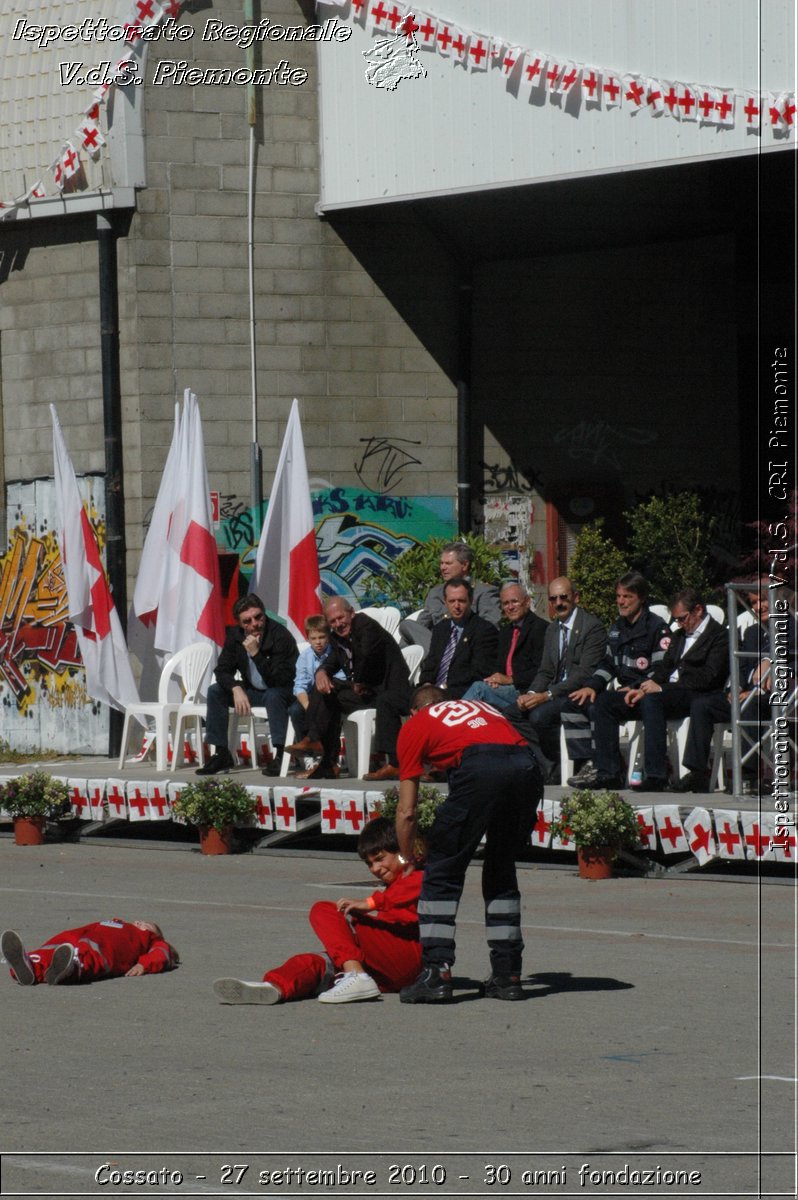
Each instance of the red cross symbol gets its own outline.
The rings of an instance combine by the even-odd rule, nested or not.
[[[467,44],[461,33],[458,33],[457,38],[452,41],[452,48],[458,57],[463,57],[466,51]]]
[[[113,808],[118,816],[125,811],[125,798],[114,785],[112,790],[107,793],[107,800],[109,807]]]
[[[689,116],[692,109],[696,104],[694,97],[686,87],[681,97],[679,97],[678,102],[683,111],[685,116]]]
[[[98,130],[89,126],[87,127],[82,127],[81,131],[83,139],[83,145],[88,149],[96,147],[97,142]]]
[[[138,13],[140,19],[152,18],[154,15],[153,0],[136,0],[135,7]]]
[[[387,19],[391,26],[392,32],[395,32],[398,25],[400,25],[403,19],[403,13],[395,4],[389,12]]]
[[[280,818],[284,827],[288,827],[295,815],[295,808],[290,803],[288,797],[284,795],[281,799],[279,804],[275,804],[275,815]]]
[[[99,103],[95,103],[86,113],[87,117],[91,120],[97,121],[100,112]]]
[[[751,833],[746,835],[745,840],[746,844],[753,847],[755,856],[760,859],[769,847],[770,839],[763,836],[760,827],[758,823],[754,823],[752,827]]]
[[[525,73],[530,84],[533,84],[536,76],[540,75],[542,67],[541,59],[538,57],[525,66]]]
[[[559,64],[552,64],[552,66],[545,76],[549,81],[550,90],[553,89],[559,76],[561,68]]]
[[[723,830],[718,833],[718,839],[725,847],[729,855],[731,855],[735,847],[740,844],[741,839],[738,833],[732,831],[730,822],[724,821]]]
[[[165,0],[163,6],[166,16],[171,18],[174,20],[178,17],[180,9],[180,0]],[[357,1],[358,0],[353,0],[353,6]]]
[[[347,820],[352,826],[354,832],[358,832],[363,820],[363,815],[356,802],[353,798],[349,802],[347,810],[345,815]]]
[[[159,816],[163,817],[169,807],[167,798],[161,794],[157,786],[153,788],[153,794],[150,800],[151,805],[157,809]]]
[[[706,120],[711,112],[713,112],[715,108],[715,102],[706,91],[698,102],[698,106],[701,111],[704,118]]]
[[[748,124],[755,124],[759,122],[754,118],[758,119],[761,111],[760,107],[755,104],[753,98],[749,98],[743,110],[746,115]]]
[[[60,184],[62,179],[63,173],[63,168],[61,163],[57,163],[55,167],[54,172],[54,179],[56,184]]]
[[[441,44],[442,50],[446,53],[449,45],[453,40],[449,32],[449,28],[447,25],[443,25],[439,30],[437,35],[437,39]]]
[[[653,107],[656,107],[657,102],[663,99],[661,90],[650,90],[647,95],[647,103]]]
[[[415,22],[414,17],[412,13],[408,13],[402,22],[399,30],[409,39],[413,37],[413,34],[419,30],[419,26]]]
[[[644,87],[633,79],[629,85],[629,89],[625,94],[625,99],[640,107],[644,94]]]
[[[352,7],[354,10],[356,16],[359,16],[365,4],[366,0],[352,0]]]
[[[128,803],[131,808],[135,809],[142,818],[145,814],[145,810],[149,812],[149,801],[147,797],[142,796],[139,788],[135,788],[134,796],[128,796]]]
[[[533,828],[533,836],[537,839],[540,844],[544,844],[548,841],[548,836],[551,826],[551,822],[546,821],[543,811],[540,808],[537,813],[536,822]]]
[[[75,152],[70,150],[64,155],[63,162],[66,169],[70,170],[75,166],[77,159]]]
[[[646,824],[645,819],[642,813],[638,812],[636,815],[638,824],[641,844],[645,847],[649,847],[652,843],[653,836],[655,831],[653,824]]]
[[[327,821],[331,830],[334,831],[339,820],[343,820],[343,814],[341,809],[335,804],[334,800],[330,799],[327,804],[326,808],[322,812],[323,816]]]
[[[702,849],[709,853],[710,849],[710,829],[697,823],[693,828],[692,834],[694,839],[689,842],[690,849],[694,852]]]
[[[102,811],[102,790],[100,786],[96,786],[89,789],[89,797],[90,809],[98,810]]]
[[[733,110],[734,105],[729,99],[727,94],[723,93],[720,101],[716,102],[716,108],[720,115],[721,120],[725,120],[725,119],[729,112]]]
[[[599,80],[592,68],[589,75],[583,75],[582,82],[582,87],[588,91],[590,100],[594,98],[594,93],[598,88],[599,84]]]
[[[268,827],[270,824],[271,811],[269,805],[263,798],[259,796],[256,801],[256,815],[258,823],[262,826]]]
[[[790,834],[787,826],[778,826],[770,843],[772,849],[781,849],[784,853],[786,859],[792,859],[791,849],[796,845],[796,835]]]
[[[511,51],[508,50],[504,55],[502,63],[502,68],[505,74],[510,74],[517,61],[517,58],[513,57]]]
[[[576,68],[573,68],[564,74],[561,81],[561,85],[564,91],[568,91],[575,81],[578,75],[578,71]]]
[[[680,825],[674,825],[671,820],[670,815],[667,815],[664,822],[659,827],[659,833],[662,840],[668,840],[674,848],[679,839],[682,835],[683,831]]]
[[[487,51],[481,38],[479,38],[475,41],[473,41],[469,47],[469,53],[476,61],[477,67],[481,66],[482,60],[483,58],[487,57]]]
[[[376,8],[371,8],[371,14],[375,19],[375,25],[380,26],[387,16],[387,12],[381,0],[380,1]]]
[[[422,39],[425,43],[429,43],[433,38],[435,33],[436,27],[431,21],[429,17],[427,17],[425,23],[418,30],[422,37]]]
[[[769,107],[768,111],[770,116],[772,125],[776,125],[780,123],[782,114],[776,105]]]
[[[663,99],[672,115],[674,110],[678,108],[679,101],[678,96],[672,84]]]
[[[611,102],[614,102],[617,98],[620,92],[620,87],[617,83],[614,76],[610,75],[607,79],[603,86],[603,91],[609,94]]]
[[[794,123],[793,118],[796,112],[796,104],[785,101],[784,107],[782,110],[782,116],[786,124],[790,126]]]
[[[80,816],[84,810],[89,808],[88,797],[82,794],[78,787],[74,787],[72,790],[71,797],[73,807],[77,810],[77,814]]]

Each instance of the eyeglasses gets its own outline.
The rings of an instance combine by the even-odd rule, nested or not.
[[[691,614],[691,610],[684,614],[679,616],[673,615],[673,619],[676,623],[681,625],[688,619]]]
[[[558,593],[560,594],[549,595],[548,599],[550,603],[555,603],[559,600],[566,600],[566,601],[571,599],[571,593]]]

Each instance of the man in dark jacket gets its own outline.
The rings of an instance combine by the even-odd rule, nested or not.
[[[376,708],[374,750],[387,756],[386,766],[366,777],[370,779],[398,779],[396,743],[403,715],[408,715],[410,689],[408,668],[397,641],[377,622],[363,613],[356,612],[345,598],[336,595],[325,602],[324,611],[332,631],[330,653],[317,673],[306,712],[308,735],[298,743],[288,747],[290,753],[322,755],[320,761],[305,778],[335,778],[339,773],[337,762],[342,717],[361,708]],[[341,669],[345,675],[344,680],[333,677]]]
[[[472,684],[488,675],[495,665],[498,641],[498,632],[495,626],[472,612],[473,587],[464,578],[452,578],[444,586],[444,598],[448,616],[434,625],[430,650],[422,662],[419,678],[419,683],[432,683],[446,689],[448,698],[461,698]]]
[[[271,740],[276,752],[275,762],[271,770],[276,772],[277,762],[283,751],[288,721],[288,709],[293,699],[294,669],[298,653],[295,640],[285,627],[266,616],[263,603],[257,595],[249,594],[235,602],[233,612],[239,626],[229,628],[215,671],[216,682],[208,690],[206,718],[206,741],[214,747],[214,752],[206,764],[197,770],[197,775],[213,775],[230,769],[235,763],[228,746],[228,720],[230,707],[244,717],[254,707],[265,706],[269,721]]]
[[[695,589],[687,588],[676,593],[670,605],[673,619],[679,627],[672,635],[664,656],[656,666],[650,678],[614,699],[612,693],[606,693],[593,709],[596,779],[590,786],[598,788],[613,788],[622,786],[617,730],[618,724],[628,720],[643,720],[645,734],[644,775],[639,787],[642,792],[659,792],[665,790],[667,775],[666,739],[668,719],[683,718],[689,715],[692,702],[698,693],[717,691],[724,686],[729,672],[727,635],[722,626],[707,614],[705,604]]]
[[[501,710],[514,706],[519,694],[527,689],[540,665],[547,623],[531,610],[531,597],[521,583],[511,582],[503,585],[500,591],[500,604],[508,623],[499,629],[497,654],[492,673],[469,687],[463,699],[484,701]]]

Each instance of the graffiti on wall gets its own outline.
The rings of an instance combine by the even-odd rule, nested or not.
[[[54,485],[51,479],[9,485],[6,490],[7,517],[6,550],[0,560],[0,737],[17,750],[43,749],[106,753],[108,741],[108,715],[102,706],[92,701],[86,692],[85,675],[73,626],[66,620],[67,598],[60,553],[54,530]],[[104,478],[92,475],[78,482],[102,547],[104,543]]]
[[[413,455],[406,447],[422,445],[420,441],[403,438],[392,438],[372,436],[367,438],[361,438],[360,442],[365,443],[362,455],[354,465],[355,471],[363,486],[377,493],[386,493],[399,486],[404,477],[405,468],[421,464],[421,460]]]

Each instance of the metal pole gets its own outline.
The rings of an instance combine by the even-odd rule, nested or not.
[[[110,216],[97,214],[101,356],[106,493],[106,561],[109,583],[122,627],[126,629],[127,606],[126,587],[126,551],[120,371],[116,234]],[[109,757],[117,757],[120,748],[123,714],[111,707],[109,729]]]
[[[247,85],[247,119],[249,126],[248,224],[247,232],[250,339],[251,405],[251,504],[256,525],[255,534],[259,539],[262,505],[262,480],[261,449],[258,443],[258,405],[256,343],[254,239],[255,195],[255,167],[257,107],[255,87],[251,80],[255,65],[255,49],[253,40],[244,52],[250,81]],[[244,21],[247,26],[255,26],[254,0],[244,0]]]
[[[458,295],[458,356],[457,401],[457,502],[459,531],[464,534],[472,530],[471,480],[471,439],[472,323],[473,289],[470,283],[460,285]]]

